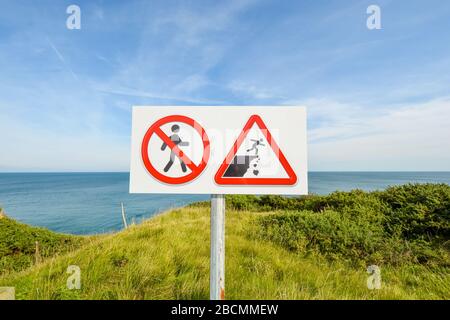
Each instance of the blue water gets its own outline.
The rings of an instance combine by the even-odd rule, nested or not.
[[[138,222],[169,208],[181,206],[191,202],[209,199],[208,195],[129,195],[128,190],[129,173],[0,173],[0,207],[3,207],[7,215],[18,220],[32,225],[45,227],[55,231],[76,234],[92,234],[118,230],[122,228],[121,212],[120,203],[124,203],[128,220]],[[383,189],[387,186],[401,184],[409,182],[436,182],[450,184],[450,172],[310,172],[309,177],[309,193],[326,194],[336,190],[349,190],[357,188],[367,190]]]

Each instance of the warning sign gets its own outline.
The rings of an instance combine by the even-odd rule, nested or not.
[[[181,115],[171,115],[158,120],[149,128],[144,137],[142,143],[141,151],[144,164],[149,173],[155,178],[164,183],[171,184],[182,184],[193,180],[203,171],[208,161],[210,152],[209,147],[210,143],[207,134],[201,125],[191,118]],[[194,142],[189,140],[194,139],[196,133],[203,143],[195,148],[193,146]],[[152,137],[159,138],[161,141],[152,144],[152,148],[149,148]],[[191,145],[190,152],[183,151],[181,147],[186,147]],[[174,168],[175,161],[179,163],[181,171]],[[201,157],[196,164],[192,159],[198,158],[199,154]],[[161,156],[166,156],[166,161],[161,160]],[[168,171],[175,172],[175,174],[170,175]],[[165,163],[164,167],[159,166],[161,163]],[[180,129],[184,126],[184,130]],[[167,128],[170,130],[163,130]]]
[[[297,181],[297,176],[284,155],[260,116],[256,115],[252,115],[244,127],[242,131],[217,172],[215,176],[215,180],[218,184],[229,185],[294,185]],[[259,130],[253,130],[255,125]]]
[[[214,194],[279,194],[294,195],[307,194],[307,160],[306,111],[304,107],[286,106],[261,107],[247,106],[220,107],[214,106],[171,107],[133,107],[130,179],[130,193]]]

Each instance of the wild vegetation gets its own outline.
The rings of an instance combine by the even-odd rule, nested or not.
[[[427,184],[392,187],[386,190],[368,193],[362,191],[338,192],[325,196],[312,196],[297,198],[270,196],[233,196],[227,198],[226,243],[226,299],[450,299],[449,235],[450,185]],[[0,279],[0,286],[16,286],[17,299],[209,299],[209,203],[197,203],[165,213],[118,233],[94,237],[70,237],[70,249],[50,252],[44,261],[19,272],[4,272]],[[382,286],[380,290],[369,290],[366,283],[368,275],[366,269],[371,264],[377,264],[381,268]],[[66,283],[68,276],[66,272],[69,265],[77,265],[81,268],[82,290],[68,290]],[[61,244],[66,236],[49,233],[60,238],[51,244]],[[28,230],[26,226],[16,225]],[[3,234],[0,241],[5,241]]]
[[[41,260],[59,254],[71,251],[79,247],[84,242],[84,238],[68,235],[58,234],[42,228],[38,228],[19,223],[11,219],[5,215],[0,218],[0,275],[6,273],[23,270],[33,265],[37,260]],[[36,254],[36,248],[38,248],[38,252]]]
[[[350,192],[337,192],[324,196],[313,196],[301,198],[290,198],[275,196],[252,197],[248,196],[234,196],[229,199],[230,206],[239,209],[276,212],[259,218],[261,228],[258,233],[262,238],[271,240],[292,251],[307,253],[320,254],[330,259],[346,260],[361,265],[367,265],[368,263],[398,265],[410,263],[432,266],[450,266],[449,252],[450,246],[450,186],[443,184],[428,184],[416,185],[410,184],[388,188],[388,190],[368,193],[358,190]]]

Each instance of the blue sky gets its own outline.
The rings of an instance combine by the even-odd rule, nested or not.
[[[339,1],[264,1],[243,0],[235,1],[31,1],[2,1],[0,13],[0,171],[129,171],[131,105],[304,105],[308,108],[309,170],[450,170],[450,2],[438,0],[382,1]],[[367,30],[367,7],[372,4],[381,6],[382,30]],[[76,3],[81,9],[81,30],[68,30],[66,7]]]

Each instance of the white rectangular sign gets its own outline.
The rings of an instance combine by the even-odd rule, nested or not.
[[[132,138],[130,180],[130,193],[236,194],[277,194],[296,195],[307,194],[307,160],[306,111],[304,107],[284,106],[271,107],[241,106],[219,107],[213,106],[177,107],[159,106],[133,107],[132,122]]]

